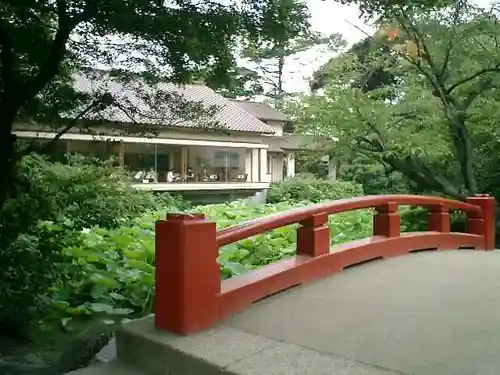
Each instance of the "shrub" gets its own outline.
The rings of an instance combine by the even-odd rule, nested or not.
[[[64,275],[60,268],[62,250],[79,243],[82,239],[81,229],[96,226],[115,229],[131,218],[150,210],[158,209],[165,204],[182,204],[182,202],[169,197],[157,197],[151,194],[134,190],[127,183],[121,170],[114,168],[108,163],[76,156],[70,157],[67,164],[49,162],[41,156],[31,155],[23,158],[19,166],[15,187],[17,191],[16,196],[5,203],[0,216],[0,262],[2,269],[0,276],[0,328],[13,330],[12,334],[19,334],[26,324],[44,305],[44,298],[48,288],[59,281]]]
[[[71,283],[60,282],[53,290],[53,305],[64,315],[72,317],[96,315],[139,316],[150,312],[154,293],[154,222],[161,217],[164,213],[149,213],[131,220],[125,225],[119,228],[108,230],[96,227],[82,233],[83,241],[67,248],[64,253],[72,262],[73,266],[67,270],[71,276]],[[226,278],[295,254],[296,244],[296,226],[292,225],[249,238],[221,248],[218,260],[221,272],[221,278]],[[247,205],[243,202],[234,202],[227,204],[210,205],[193,208],[193,212],[202,212],[211,220],[216,221],[219,228],[229,227],[243,221],[310,204],[310,202],[295,204],[284,202],[273,205]],[[371,231],[371,213],[365,210],[345,213],[331,216],[329,224],[332,230],[331,241],[333,245],[354,239],[370,236]]]
[[[268,203],[309,201],[310,202],[317,203],[330,200],[334,200],[363,195],[363,190],[361,185],[352,182],[315,179],[310,177],[304,178],[297,178],[289,179],[281,182],[272,184],[268,191],[267,200]]]
[[[422,231],[428,231],[428,210],[424,208],[420,207],[400,207],[401,223],[401,230],[405,232]],[[462,212],[458,211],[452,211],[450,219],[451,221],[451,228],[450,228],[452,232],[465,232],[466,215]]]

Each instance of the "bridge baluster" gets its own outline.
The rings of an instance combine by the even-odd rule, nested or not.
[[[450,216],[449,209],[443,205],[435,205],[427,207],[429,211],[428,220],[428,230],[438,232],[445,233],[449,233],[451,224],[450,220]]]
[[[166,219],[156,223],[155,293],[155,323],[158,328],[178,334],[186,334],[210,327],[218,318],[218,295],[220,291],[220,271],[217,263],[218,251],[216,236],[216,224],[205,220],[204,216],[199,214],[169,214]]]
[[[485,250],[495,250],[495,228],[496,224],[495,215],[495,207],[496,203],[494,198],[488,195],[477,195],[472,197],[467,198],[467,202],[481,207],[482,211],[482,216],[472,215],[469,214],[467,218],[467,233],[484,236],[485,240]]]
[[[330,250],[329,229],[325,224],[328,222],[328,215],[324,214],[316,214],[298,224],[302,225],[297,229],[297,249],[296,251],[297,255],[305,255],[313,257],[328,254]]]
[[[400,216],[398,212],[398,204],[394,202],[391,202],[375,207],[376,213],[373,217],[373,236],[384,236],[389,238],[396,237],[400,237]]]

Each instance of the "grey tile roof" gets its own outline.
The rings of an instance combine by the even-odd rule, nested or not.
[[[74,75],[74,86],[77,91],[93,94],[108,92],[112,95],[118,106],[108,106],[97,113],[93,113],[83,117],[87,119],[96,119],[120,123],[135,123],[160,126],[182,128],[205,128],[203,122],[217,123],[221,130],[236,132],[249,132],[263,134],[274,134],[274,130],[252,115],[203,84],[193,84],[181,86],[170,83],[161,83],[150,85],[139,79],[135,79],[124,82],[119,82],[111,78],[107,72],[99,71],[92,71],[91,73]],[[162,108],[152,108],[151,102],[148,98],[153,97],[158,91],[178,94],[187,101],[200,103],[207,108],[212,106],[216,109],[210,119],[185,120],[177,118],[175,122],[170,120],[175,116],[168,113],[168,106],[159,106]],[[125,110],[132,107],[133,111]]]
[[[238,100],[232,99],[231,101],[240,108],[253,115],[259,119],[263,120],[286,121],[287,117],[282,113],[276,109],[265,103],[259,102],[255,102],[247,100]]]

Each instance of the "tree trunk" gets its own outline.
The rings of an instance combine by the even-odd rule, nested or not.
[[[422,189],[436,191],[457,199],[464,200],[465,196],[459,187],[458,187],[450,181],[433,173],[427,166],[417,160],[413,160],[410,158],[400,159],[393,156],[391,157],[386,157],[382,160],[396,170],[415,183]]]
[[[448,127],[451,137],[455,153],[459,166],[464,185],[468,195],[472,195],[478,193],[478,188],[477,181],[475,177],[475,171],[473,157],[473,144],[465,122],[466,120],[466,114],[455,104],[455,101],[449,100],[445,109],[445,113],[449,123]]]
[[[468,133],[464,128],[460,129],[461,146],[462,148],[459,153],[460,157],[459,158],[460,168],[465,187],[470,196],[478,193],[478,187],[477,182],[475,176],[475,170],[473,156],[473,145]]]
[[[14,194],[15,167],[17,162],[15,147],[16,140],[16,136],[12,134],[13,125],[16,115],[16,111],[11,108],[3,111],[4,106],[0,106],[0,211],[1,211],[8,197]]]

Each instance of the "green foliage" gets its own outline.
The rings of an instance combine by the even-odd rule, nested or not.
[[[70,122],[90,112],[101,112],[106,105],[120,106],[109,92],[100,92],[87,95],[76,94],[71,75],[87,67],[99,65],[125,78],[132,71],[151,81],[186,83],[201,76],[213,86],[231,86],[236,60],[234,50],[241,42],[258,43],[281,32],[280,28],[273,27],[278,11],[275,0],[251,0],[242,2],[154,1],[121,1],[69,0],[47,1],[6,0],[0,3],[0,132],[0,210],[11,193],[18,158],[15,152],[16,137],[12,134],[15,122],[34,122],[58,126],[60,135],[81,124],[62,124],[61,118],[72,111]],[[300,27],[291,10],[279,8],[279,16]],[[167,121],[162,123],[172,125]]]
[[[128,221],[119,228],[108,230],[96,227],[81,232],[78,241],[64,249],[66,278],[52,288],[52,305],[62,316],[73,318],[92,316],[107,318],[118,318],[144,315],[150,312],[154,295],[154,224],[164,213],[150,213]],[[293,255],[296,249],[296,224],[249,238],[221,248],[218,260],[221,270],[221,278],[226,278]],[[208,219],[216,222],[219,229],[229,227],[251,219],[257,218],[311,204],[307,202],[292,204],[285,202],[275,204],[250,205],[240,201],[231,203],[194,207],[193,212],[204,213]],[[371,213],[367,211],[357,211],[332,216],[329,223],[331,230],[331,243],[336,244],[369,236],[371,232]]]
[[[370,0],[341,0],[340,4],[356,5],[360,10],[363,17],[370,19],[375,18],[380,19],[387,18],[402,10],[408,12],[422,12],[435,11],[451,5],[455,3],[455,1],[449,0],[390,0],[386,1]]]
[[[165,73],[165,67],[171,68],[170,77],[183,83],[200,72],[212,79],[217,77],[220,85],[227,77],[226,73],[234,66],[233,46],[240,37],[255,40],[271,36],[280,31],[270,26],[276,16],[275,1],[250,1],[240,6],[228,3],[209,4],[192,2],[118,1],[105,2],[62,0],[56,3],[43,1],[27,2],[10,0],[1,3],[0,10],[2,22],[2,58],[0,62],[4,72],[0,80],[3,84],[1,97],[17,107],[41,99],[36,95],[43,91],[47,100],[55,88],[62,87],[66,93],[69,87],[56,78],[61,73],[66,74],[76,67],[90,65],[90,61],[109,65],[115,63],[118,53],[125,60],[123,65],[135,64],[151,73]],[[110,41],[112,36],[119,36],[123,43]],[[50,101],[50,106],[56,105],[57,100]],[[55,99],[61,99],[62,95],[55,95]],[[44,91],[53,83],[51,90]],[[137,52],[131,56],[130,49]],[[76,38],[69,37],[76,34]]]
[[[267,96],[276,100],[282,99],[284,94],[283,80],[285,71],[284,67],[288,60],[300,53],[316,47],[324,47],[331,51],[340,49],[345,43],[339,33],[326,36],[312,30],[310,22],[311,16],[305,0],[269,0],[268,18],[263,24],[263,28],[270,37],[263,40],[250,41],[244,45],[242,56],[251,66],[255,66],[252,76],[248,76]],[[246,83],[252,82],[248,79]]]
[[[461,1],[439,12],[394,12],[385,25],[381,25],[374,35],[348,52],[334,58],[318,73],[325,87],[325,96],[313,95],[301,99],[302,108],[296,109],[299,132],[340,138],[335,150],[348,162],[363,157],[389,171],[397,171],[419,191],[433,191],[460,199],[479,191],[486,179],[478,173],[477,167],[495,174],[474,148],[493,134],[496,127],[497,90],[500,84],[497,35],[500,14],[496,5],[488,10],[476,8],[471,2]],[[490,137],[487,146],[479,148],[489,152],[496,148],[496,136]]]
[[[340,171],[340,178],[361,184],[363,188],[364,194],[369,195],[385,194],[408,193],[422,193],[410,185],[409,181],[404,178],[400,173],[392,169],[387,168],[382,165],[364,157],[358,157],[351,160],[346,160]]]
[[[400,207],[399,211],[401,216],[401,230],[404,232],[409,232],[428,231],[428,210],[421,207]],[[466,214],[459,211],[452,211],[450,219],[451,221],[451,232],[465,232]]]
[[[121,171],[112,167],[107,163],[76,157],[70,157],[67,164],[47,162],[44,158],[32,154],[22,160],[16,184],[18,188],[16,198],[8,199],[0,214],[0,262],[4,270],[0,275],[0,325],[18,330],[41,308],[48,288],[63,277],[61,257],[63,251],[81,240],[81,230],[97,225],[106,228],[118,227],[131,218],[165,204],[174,205],[182,202],[169,197],[158,197],[131,189]]]
[[[323,180],[309,177],[303,178],[299,177],[272,184],[268,190],[267,203],[290,202],[295,202],[308,201],[316,203],[322,202],[328,200],[333,200],[353,197],[363,195],[362,187],[358,184],[346,181]]]

